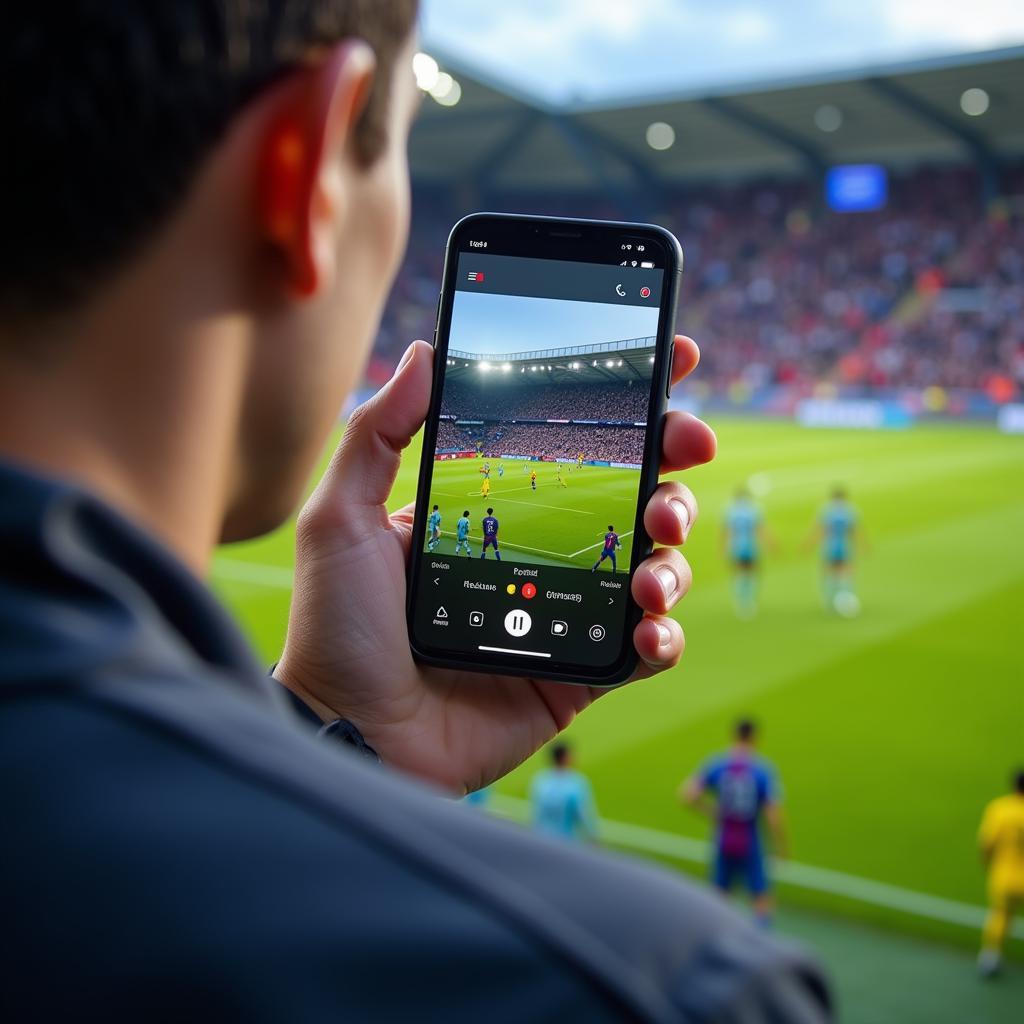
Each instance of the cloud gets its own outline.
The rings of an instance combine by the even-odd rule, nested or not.
[[[987,48],[1024,40],[1024,4],[1017,0],[777,0],[759,3],[750,0],[666,0],[518,0],[514,3],[482,3],[478,0],[425,0],[424,39],[491,70],[496,75],[556,102],[573,96],[604,97],[716,85],[860,66],[934,53]]]

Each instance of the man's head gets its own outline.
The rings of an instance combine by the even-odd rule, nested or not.
[[[844,501],[847,497],[847,493],[844,487],[840,485],[837,485],[833,487],[831,494],[832,499],[836,501]]]
[[[739,719],[735,724],[734,729],[734,738],[738,744],[753,745],[756,740],[757,734],[757,726],[754,720],[747,717]]]
[[[207,361],[221,355],[238,379],[224,384],[222,400],[238,436],[225,489],[224,533],[243,537],[271,527],[291,510],[342,401],[360,374],[406,240],[409,202],[405,143],[417,96],[411,70],[417,0],[177,0],[173,3],[70,1],[56,9],[20,4],[6,14],[0,41],[0,108],[7,140],[0,263],[0,368],[24,362],[42,374],[69,357],[86,321],[104,324],[106,338],[123,330],[156,365],[176,348],[190,341]]]
[[[470,514],[470,510],[463,510],[465,511],[461,514],[464,518],[468,518]]]
[[[1014,774],[1012,782],[1015,792],[1024,796],[1024,767],[1020,767]]]
[[[572,752],[570,746],[564,742],[558,742],[553,745],[551,749],[551,756],[553,765],[557,768],[563,769],[571,766],[572,758]]]
[[[433,507],[433,511],[435,511],[435,512],[439,510],[439,506],[438,504],[434,504]]]
[[[493,508],[489,507],[486,509],[487,515],[493,515]]]
[[[607,528],[609,532],[614,532],[614,526],[610,523]]]

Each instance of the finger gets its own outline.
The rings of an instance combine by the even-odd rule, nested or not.
[[[685,558],[675,548],[659,548],[639,566],[633,576],[631,590],[635,601],[644,611],[660,615],[669,612],[674,606],[689,590],[692,582],[692,572]]]
[[[681,626],[673,619],[661,616],[646,616],[637,626],[634,632],[634,644],[641,659],[641,664],[633,676],[633,680],[646,678],[677,664],[682,656],[685,646],[685,637]]]
[[[330,495],[345,494],[346,506],[380,506],[387,500],[400,462],[400,454],[423,423],[428,409],[431,389],[433,349],[425,341],[415,341],[405,353],[392,378],[381,390],[353,413],[321,485]]]
[[[662,482],[646,506],[644,514],[644,526],[647,533],[655,543],[676,546],[685,542],[698,514],[697,502],[692,492],[683,484],[675,480]]]
[[[709,462],[716,456],[717,440],[711,428],[698,418],[688,413],[673,411],[666,414],[662,440],[662,459],[660,469],[661,473],[680,471]]]
[[[671,385],[675,386],[695,369],[700,359],[700,351],[698,346],[690,337],[676,334],[673,345],[673,360],[671,368]]]

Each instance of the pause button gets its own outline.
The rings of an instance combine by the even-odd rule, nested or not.
[[[527,634],[531,630],[532,622],[530,615],[526,612],[518,609],[514,609],[507,613],[504,622],[506,631],[513,637],[521,637]]]

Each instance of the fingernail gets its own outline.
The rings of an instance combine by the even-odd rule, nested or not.
[[[690,516],[689,511],[684,501],[678,497],[674,497],[669,500],[669,504],[679,520],[683,538],[687,537],[690,526]]]
[[[666,601],[671,601],[674,597],[679,587],[679,581],[677,576],[673,569],[666,564],[661,564],[655,569],[655,573],[663,589],[665,595]]]
[[[659,638],[659,647],[666,647],[670,645],[672,638],[672,632],[667,626],[658,622],[657,626]]]
[[[407,364],[412,357],[416,343],[414,342],[409,345],[398,364],[393,375],[393,376],[397,376],[405,365]]]

